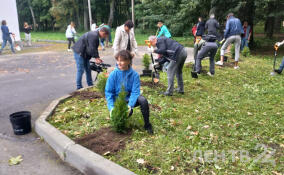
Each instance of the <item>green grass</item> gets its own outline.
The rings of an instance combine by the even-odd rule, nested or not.
[[[154,128],[155,136],[148,135],[143,129],[143,119],[137,107],[129,122],[134,131],[131,137],[131,142],[127,143],[126,148],[115,155],[105,157],[140,175],[152,174],[149,169],[155,170],[159,174],[179,175],[186,174],[271,174],[284,172],[283,161],[284,143],[284,113],[283,109],[284,103],[284,76],[269,76],[272,66],[272,57],[261,57],[251,56],[240,62],[241,70],[235,70],[229,66],[222,68],[216,67],[216,75],[212,78],[203,74],[197,79],[192,79],[190,75],[190,64],[184,67],[185,96],[175,94],[171,97],[165,97],[158,94],[165,89],[157,87],[155,88],[141,87],[144,96],[148,99],[150,104],[160,105],[162,111],[151,109],[151,120]],[[72,98],[59,105],[49,122],[71,138],[77,138],[93,132],[101,127],[110,126],[109,116],[105,99],[87,100],[80,100]],[[272,157],[275,161],[275,167],[270,163],[255,162],[251,161],[243,162],[239,151],[236,155],[236,160],[232,161],[232,155],[227,152],[231,150],[245,150],[249,152],[249,156],[255,158],[265,150],[255,147],[259,144],[264,144],[269,147],[268,151],[277,150]],[[201,161],[192,161],[197,150],[204,151],[216,150],[219,154],[224,151],[226,157],[224,161],[210,162],[204,162],[204,153]],[[168,84],[164,72],[161,76],[161,84]],[[208,60],[204,60],[203,68],[208,70]],[[146,163],[142,165],[137,163],[137,159],[144,159]],[[143,82],[151,79],[142,78]]]
[[[67,40],[64,32],[32,32],[32,39],[33,41],[42,40]],[[193,37],[174,37],[173,39],[177,40],[179,42],[185,46],[188,47],[193,47]],[[145,45],[145,40],[147,40],[150,35],[145,34],[135,33],[135,37],[137,41],[138,45]],[[26,38],[25,37],[23,32],[20,33],[22,39]],[[114,39],[115,34],[113,30],[112,33],[112,39]],[[81,36],[85,33],[80,32],[79,34],[78,32],[78,36]]]

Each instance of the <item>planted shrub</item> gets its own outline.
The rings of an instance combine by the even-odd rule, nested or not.
[[[111,125],[113,129],[117,132],[121,133],[125,132],[126,128],[127,121],[128,117],[128,108],[127,103],[125,99],[127,95],[127,93],[125,90],[124,86],[122,86],[121,91],[116,99],[113,110],[111,114]]]
[[[218,48],[217,52],[216,53],[214,58],[216,62],[220,60],[221,52],[221,48]]]
[[[246,57],[250,56],[250,51],[249,47],[244,47],[243,52],[242,50],[242,54],[245,58]]]
[[[149,70],[150,61],[150,57],[149,54],[144,54],[143,57],[143,61],[142,59],[143,65],[145,70]]]
[[[230,50],[231,58],[234,59],[235,57],[235,46],[236,45],[232,44]]]
[[[105,73],[103,73],[98,76],[98,80],[96,86],[101,94],[104,96],[105,96],[105,88],[108,77],[108,74],[104,72]]]

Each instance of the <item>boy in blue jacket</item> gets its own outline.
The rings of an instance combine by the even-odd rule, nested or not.
[[[129,112],[129,116],[131,116],[133,111],[134,107],[140,106],[141,110],[144,120],[144,127],[149,134],[153,134],[152,126],[149,120],[149,105],[147,99],[140,94],[140,78],[138,73],[133,70],[131,66],[133,57],[130,52],[126,50],[121,50],[115,57],[117,61],[117,66],[114,71],[111,72],[109,76],[106,84],[105,93],[108,108],[111,114],[113,110],[115,101],[119,94],[121,90],[122,84],[125,88],[125,90],[128,94],[126,100],[128,103]]]
[[[3,41],[2,46],[0,50],[0,55],[2,52],[2,51],[5,47],[7,43],[7,40],[10,44],[10,45],[12,53],[16,53],[15,52],[13,45],[12,38],[11,40],[10,34],[14,35],[13,33],[9,32],[9,27],[8,29],[6,20],[2,20],[1,24],[2,38]]]

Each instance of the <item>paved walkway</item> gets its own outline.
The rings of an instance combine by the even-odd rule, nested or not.
[[[33,133],[23,136],[17,136],[13,135],[9,118],[9,114],[23,110],[28,110],[32,112],[32,124],[51,101],[62,96],[75,91],[75,63],[72,52],[61,52],[45,51],[43,52],[18,54],[12,55],[0,55],[0,144],[0,175],[10,175],[14,174],[25,175],[48,175],[52,174],[57,175],[77,175],[82,174],[75,169],[63,163],[52,149],[45,143],[39,139],[37,135]],[[142,55],[147,51],[146,47],[139,47],[139,57],[135,58],[133,68],[139,72],[142,72],[141,59]],[[103,60],[107,63],[115,66],[115,61],[113,58],[111,49],[108,49],[100,54]],[[9,166],[8,161],[11,156],[18,156],[23,155],[23,162],[16,166]],[[188,47],[188,52],[189,56],[187,61],[192,61],[192,49]]]

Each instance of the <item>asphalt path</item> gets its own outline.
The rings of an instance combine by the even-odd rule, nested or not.
[[[57,175],[78,175],[82,173],[62,162],[55,152],[44,142],[40,140],[34,132],[23,136],[14,136],[9,118],[9,114],[20,111],[31,111],[32,115],[32,125],[51,101],[74,91],[76,87],[75,80],[76,72],[75,61],[72,52],[62,51],[44,51],[40,52],[35,52],[19,54],[5,55],[0,55],[0,146],[0,175],[8,175],[12,174],[25,175],[48,175],[52,174]],[[109,48],[105,51],[101,51],[100,54],[105,63],[115,66],[115,60],[112,54],[112,49]],[[133,68],[137,71],[141,73],[142,69],[141,62],[141,57],[146,51],[146,47],[139,47],[139,55],[134,60]],[[22,154],[23,160],[19,165],[13,166],[8,166],[8,160],[12,157],[18,156]],[[192,49],[189,48],[189,60],[192,60]],[[83,84],[86,86],[85,76],[83,76]],[[93,78],[96,74],[93,71]]]

